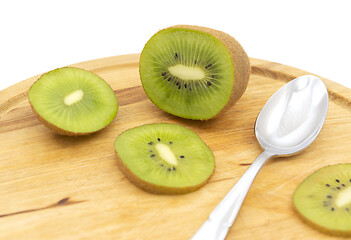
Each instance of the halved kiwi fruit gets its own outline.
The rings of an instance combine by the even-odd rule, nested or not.
[[[215,164],[214,159],[214,155],[207,145],[203,142],[199,136],[189,129],[176,124],[162,123],[144,125],[127,130],[117,137],[114,145],[118,158],[118,165],[127,178],[133,183],[142,189],[151,193],[164,194],[180,194],[194,191],[204,185],[213,173]]]
[[[102,129],[112,122],[117,113],[118,105],[117,99],[112,89],[107,82],[97,75],[89,71],[73,67],[64,67],[49,72],[42,75],[30,88],[28,93],[29,101],[34,112],[38,117],[41,122],[54,131],[59,134],[66,135],[84,135],[92,133]]]
[[[337,164],[324,167],[318,170],[306,178],[297,189],[293,197],[293,201],[296,208],[305,221],[320,230],[330,234],[344,236],[351,236],[351,164]]]
[[[141,54],[139,66],[140,76],[143,87],[147,95],[153,103],[161,109],[171,114],[188,119],[204,120],[213,118],[221,112],[234,104],[243,94],[247,86],[250,74],[250,65],[249,58],[240,44],[231,36],[223,32],[212,29],[196,26],[178,25],[160,31],[153,36],[146,44]]]

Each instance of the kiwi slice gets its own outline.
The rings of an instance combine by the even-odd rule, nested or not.
[[[28,93],[29,101],[34,112],[38,117],[41,122],[54,131],[59,134],[66,135],[86,135],[97,131],[105,127],[112,122],[116,115],[118,106],[117,99],[111,87],[99,76],[91,72],[81,69],[73,67],[65,67],[56,69],[42,75],[30,88]]]
[[[143,87],[147,95],[152,102],[161,109],[171,114],[188,119],[204,120],[213,118],[221,112],[234,104],[243,94],[247,86],[250,74],[250,67],[249,58],[239,43],[232,37],[225,33],[212,29],[196,26],[178,25],[160,31],[153,36],[146,44],[141,54],[139,66],[140,76]]]
[[[351,236],[351,164],[337,164],[324,167],[318,170],[306,178],[297,189],[293,197],[294,204],[297,210],[306,222],[309,223],[322,231],[330,234],[344,236]]]
[[[120,135],[116,140],[114,145],[118,158],[118,165],[127,178],[133,183],[144,190],[152,193],[163,194],[180,194],[194,191],[204,185],[213,173],[215,164],[213,153],[197,134],[187,128],[175,124],[163,123],[152,124],[144,125],[127,130]]]

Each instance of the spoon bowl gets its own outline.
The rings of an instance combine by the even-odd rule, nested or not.
[[[289,156],[297,153],[303,150],[313,142],[319,133],[324,123],[328,109],[328,92],[323,82],[315,76],[309,75],[304,75],[289,82],[282,87],[271,97],[262,109],[257,118],[255,126],[255,133],[257,139],[264,151],[261,153],[235,185],[232,189],[212,212],[207,220],[199,229],[192,238],[192,240],[219,240],[224,239],[231,226],[234,222],[237,215],[247,193],[255,177],[261,168],[268,159],[274,156]]]
[[[312,75],[305,75],[291,81],[285,85],[271,97],[262,109],[256,120],[255,129],[256,138],[264,150],[279,156],[289,156],[297,153],[304,149],[312,143],[319,133],[322,127],[327,114],[328,106],[328,92],[323,82],[318,78]]]

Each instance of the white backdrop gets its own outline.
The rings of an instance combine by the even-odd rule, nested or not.
[[[224,31],[235,37],[242,45],[250,57],[258,58],[281,63],[305,70],[339,83],[351,88],[351,78],[348,74],[351,52],[351,10],[349,0],[266,0],[214,1],[200,0],[148,1],[66,0],[55,1],[41,0],[13,0],[9,1],[1,0],[0,5],[0,90],[33,76],[62,66],[103,57],[141,52],[144,45],[153,34],[163,28],[177,24],[190,24],[204,26]]]

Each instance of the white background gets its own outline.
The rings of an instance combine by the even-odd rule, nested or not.
[[[150,0],[139,1],[129,0],[118,1],[96,0],[62,0],[58,1],[40,0],[1,0],[0,5],[0,91],[18,82],[50,70],[67,65],[84,61],[111,56],[135,53],[140,53],[144,45],[153,34],[163,28],[177,24],[188,24],[204,26],[224,31],[235,37],[242,45],[250,57],[258,58],[276,62],[299,68],[329,79],[351,88],[351,78],[349,74],[351,50],[351,9],[349,0],[243,0],[237,1],[203,0],[199,1],[193,0],[154,1]]]

